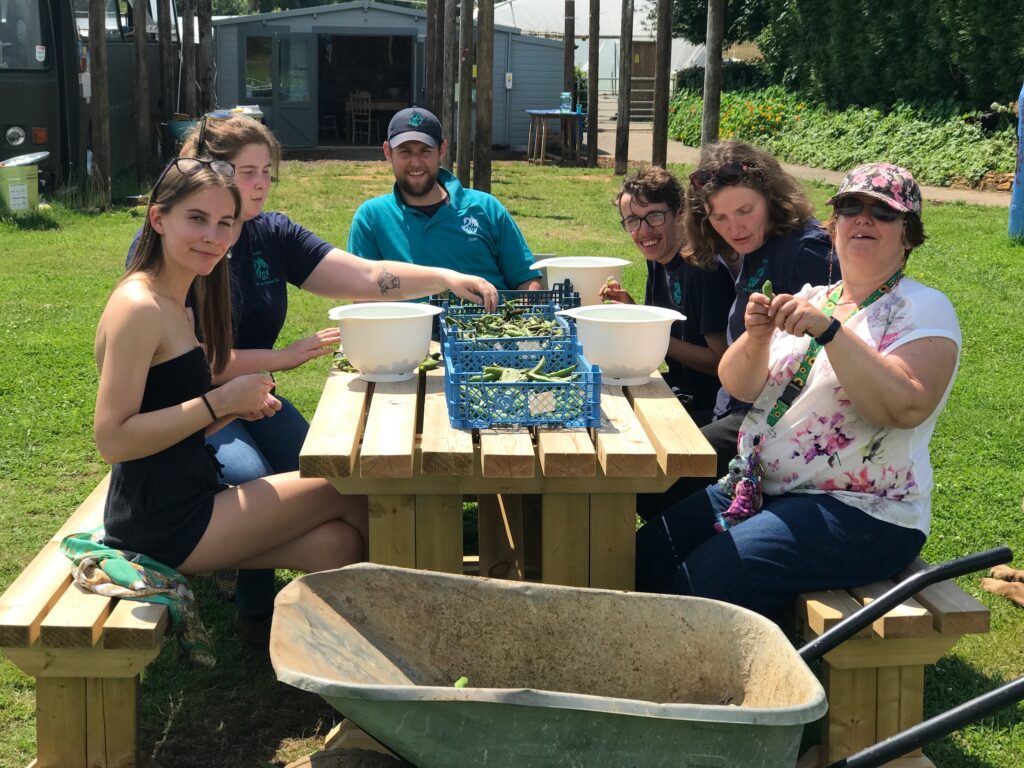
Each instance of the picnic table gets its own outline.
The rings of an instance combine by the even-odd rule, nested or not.
[[[463,496],[496,499],[504,511],[516,509],[525,494],[540,495],[541,579],[547,583],[631,590],[634,584],[636,493],[665,491],[678,477],[714,474],[715,453],[659,374],[646,385],[637,387],[602,386],[601,398],[602,426],[594,430],[544,428],[459,431],[450,427],[440,369],[403,382],[370,384],[353,374],[334,371],[329,374],[299,459],[301,476],[327,478],[342,494],[366,494],[369,499],[369,560],[377,563],[456,573],[463,573]]]

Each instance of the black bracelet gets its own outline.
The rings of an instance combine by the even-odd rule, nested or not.
[[[203,402],[208,410],[214,422],[218,421],[218,417],[208,400],[206,395],[202,394],[200,397]]]
[[[832,318],[830,323],[826,330],[819,336],[815,337],[815,341],[822,347],[832,341],[842,325],[838,319]]]

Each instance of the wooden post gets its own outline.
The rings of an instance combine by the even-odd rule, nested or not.
[[[149,175],[151,162],[150,157],[151,140],[149,82],[146,48],[148,37],[147,29],[148,3],[136,1],[133,6],[135,65],[136,152],[137,177],[141,192]]]
[[[442,30],[443,22],[444,4],[443,0],[427,0],[427,27],[425,45],[426,60],[425,65],[425,104],[428,110],[436,114],[440,114],[439,104],[443,81],[444,44],[445,38]]]
[[[619,66],[617,120],[615,154],[615,175],[625,174],[628,164],[629,131],[632,61],[632,37],[634,6],[633,0],[622,0],[622,9],[620,33],[620,49]]]
[[[172,65],[172,44],[171,33],[172,27],[169,0],[158,0],[158,38],[160,90],[160,110],[162,117],[166,119],[176,112],[174,80],[174,73]]]
[[[182,65],[179,86],[183,96],[180,103],[184,112],[190,116],[197,116],[196,93],[196,75],[194,29],[194,5],[193,0],[181,0],[181,21],[182,25],[181,46]]]
[[[493,73],[494,53],[494,8],[491,0],[483,0],[479,6],[477,24],[477,66],[476,89],[477,96],[473,170],[473,187],[481,191],[491,192],[492,154]]]
[[[588,82],[587,125],[587,166],[596,167],[597,163],[598,137],[599,67],[600,27],[600,0],[590,0],[589,31]]]
[[[706,42],[706,53],[701,138],[701,145],[717,142],[719,137],[722,57],[724,26],[725,0],[709,0],[708,7]]]
[[[575,99],[576,90],[574,66],[575,30],[575,0],[565,0],[564,7],[563,61],[563,91],[568,92],[574,96],[569,105],[572,106]],[[567,123],[562,121],[560,135],[561,154],[563,159],[571,156],[575,158],[575,153],[570,154],[567,152],[571,138],[565,130]]]
[[[464,187],[470,187],[471,176],[472,138],[471,140],[473,106],[472,101],[473,29],[473,12],[474,0],[461,0],[459,41],[460,39],[459,71],[458,132],[457,157],[457,177]]]
[[[666,167],[667,161],[668,122],[671,56],[671,22],[672,0],[658,0],[657,15],[656,49],[652,151],[652,165]]]
[[[575,0],[565,0],[564,15],[564,38],[563,75],[563,91],[575,92],[574,54],[575,42]]]
[[[456,12],[458,0],[444,0],[445,4],[443,31],[445,38],[444,48],[443,83],[441,98],[441,111],[440,118],[444,133],[448,140],[448,152],[443,162],[443,167],[452,170],[457,143],[455,139],[456,133],[453,129],[455,74],[458,61],[456,54],[457,37],[456,30]]]
[[[106,21],[106,9],[104,0],[89,0],[89,39],[91,94],[90,111],[92,142],[92,171],[90,196],[96,195],[98,205],[103,208],[109,207],[111,200],[111,157],[109,111],[109,95],[107,74]]]
[[[199,96],[198,103],[198,114],[204,114],[212,110],[216,101],[214,71],[214,59],[212,29],[212,0],[195,0],[199,32],[198,66],[197,79]]]

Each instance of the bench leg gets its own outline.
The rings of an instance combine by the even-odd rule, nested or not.
[[[829,765],[923,721],[924,666],[920,665],[855,669],[837,669],[823,661],[823,682],[829,707],[823,731],[823,739],[818,765]],[[888,764],[892,768],[924,768],[933,764],[918,749]]]
[[[37,768],[126,768],[138,765],[138,734],[139,676],[131,678],[61,678],[39,677],[36,684],[37,712]]]

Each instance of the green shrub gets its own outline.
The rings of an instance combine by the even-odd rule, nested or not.
[[[1006,127],[987,136],[977,124],[967,123],[950,102],[935,105],[927,111],[900,103],[886,112],[873,108],[852,108],[836,112],[820,105],[809,105],[778,86],[754,92],[722,94],[720,138],[734,138],[757,144],[786,162],[844,171],[864,162],[885,160],[908,167],[922,184],[949,185],[955,182],[976,186],[987,172],[1013,172],[1017,142],[1013,127]],[[702,99],[695,91],[680,91],[670,106],[670,136],[692,146],[699,146]]]
[[[766,87],[770,82],[757,64],[744,61],[731,60],[722,62],[722,91],[733,91],[754,90]],[[704,66],[695,66],[679,70],[676,74],[675,90],[693,90],[702,94],[705,74]]]

